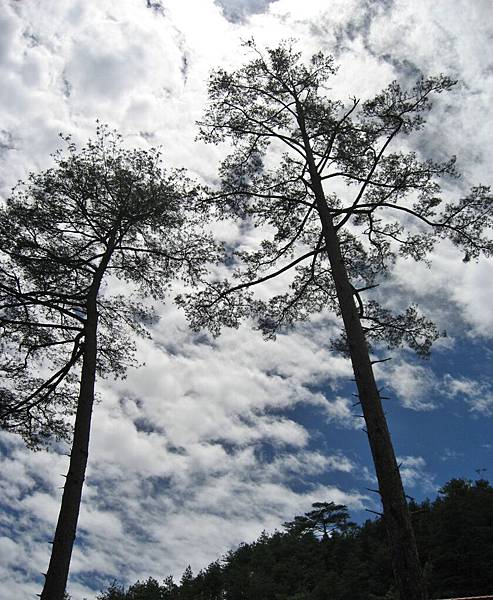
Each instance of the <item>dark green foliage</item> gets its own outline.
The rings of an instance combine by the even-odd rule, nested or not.
[[[330,503],[317,503],[313,510],[285,525],[287,532],[264,533],[254,543],[241,545],[218,562],[213,563],[194,578],[189,567],[184,571],[180,586],[175,586],[169,577],[161,586],[153,579],[132,585],[126,592],[114,584],[97,600],[379,600],[391,600],[395,598],[391,563],[386,542],[386,533],[382,520],[368,521],[360,527],[348,522],[346,508]],[[470,595],[484,595],[493,592],[493,488],[485,479],[472,482],[462,479],[453,479],[442,488],[438,499],[410,505],[420,552],[424,565],[431,598],[440,598]],[[335,526],[329,536],[320,535],[320,513]],[[307,527],[299,527],[302,520]]]
[[[168,594],[169,587],[164,581],[162,587],[158,581],[151,577],[145,582],[137,582],[128,588],[126,592],[123,587],[115,582],[108,588],[107,592],[101,594],[96,598],[99,600],[164,600],[173,598],[173,596]]]

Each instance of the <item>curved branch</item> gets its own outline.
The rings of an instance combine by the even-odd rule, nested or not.
[[[23,408],[27,407],[27,411],[39,404],[53,392],[68,374],[71,369],[83,354],[80,341],[84,335],[82,331],[74,340],[74,347],[70,358],[64,366],[42,384],[26,398],[4,412],[0,414],[0,419],[19,412]],[[43,391],[45,391],[36,401],[30,402]]]
[[[221,292],[213,302],[208,306],[212,306],[218,302],[218,301],[234,292],[263,283],[289,270],[307,258],[317,255],[327,249],[324,247],[313,250],[299,257],[287,265],[276,271],[256,280],[245,282]]]

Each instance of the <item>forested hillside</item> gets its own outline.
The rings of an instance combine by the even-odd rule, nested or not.
[[[116,583],[98,596],[98,600],[389,600],[396,597],[393,589],[391,565],[387,549],[385,530],[381,519],[369,520],[360,526],[350,522],[345,508],[331,503],[317,503],[305,515],[285,524],[285,531],[262,535],[254,543],[241,545],[194,576],[189,567],[177,584],[170,575],[161,583],[151,578],[144,582],[137,582],[126,589]],[[493,487],[484,478],[473,482],[463,479],[453,479],[443,486],[436,500],[410,504],[414,525],[431,598],[442,598],[491,594],[493,589]]]

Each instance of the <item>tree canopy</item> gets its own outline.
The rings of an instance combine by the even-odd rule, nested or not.
[[[159,318],[150,301],[165,299],[173,280],[180,278],[193,286],[204,273],[204,261],[215,259],[217,247],[211,237],[204,232],[204,210],[198,210],[198,189],[181,170],[164,170],[158,149],[130,150],[124,148],[121,136],[99,125],[96,138],[80,149],[67,137],[67,153],[59,151],[54,157],[55,166],[41,173],[31,174],[27,183],[20,183],[0,212],[0,315],[2,362],[0,366],[0,426],[22,434],[30,445],[37,446],[52,435],[67,436],[70,429],[64,416],[73,413],[77,395],[77,381],[84,347],[87,301],[97,281],[98,338],[97,369],[99,376],[123,376],[127,367],[134,364],[135,334],[148,335],[146,327]]]
[[[307,533],[318,534],[327,539],[331,531],[344,530],[347,526],[348,512],[346,506],[336,504],[333,502],[317,502],[312,505],[312,510],[306,513],[302,516],[295,516],[294,520],[283,524],[288,531],[299,533]]]
[[[456,178],[455,157],[442,161],[419,156],[416,151],[405,152],[402,147],[391,150],[400,138],[422,129],[434,95],[451,90],[457,82],[446,76],[422,78],[411,89],[403,89],[396,80],[374,98],[364,101],[354,98],[349,103],[330,98],[330,80],[338,71],[333,58],[320,52],[306,62],[290,42],[262,53],[252,41],[247,44],[254,58],[236,71],[214,70],[209,81],[209,105],[200,124],[200,138],[209,143],[229,142],[233,149],[219,168],[220,187],[215,199],[222,217],[240,218],[270,234],[253,249],[232,249],[231,257],[238,282],[217,281],[183,304],[192,307],[191,322],[218,332],[221,325],[237,325],[243,316],[251,316],[267,337],[309,317],[310,313],[328,310],[340,314],[334,278],[327,253],[317,195],[322,190],[339,243],[367,339],[393,348],[404,343],[425,357],[439,331],[412,306],[399,315],[393,314],[376,290],[379,282],[388,275],[398,255],[420,261],[429,255],[437,241],[446,238],[461,249],[465,261],[493,253],[493,244],[487,232],[492,223],[492,197],[487,186],[479,185],[457,199],[444,199],[439,178]],[[255,298],[252,287],[292,270],[293,276],[285,291],[266,301]]]

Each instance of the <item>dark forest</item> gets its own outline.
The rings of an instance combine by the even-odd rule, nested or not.
[[[394,590],[391,563],[388,551],[385,528],[381,518],[367,521],[361,525],[350,522],[347,515],[322,510],[332,503],[317,503],[319,510],[313,510],[284,524],[284,530],[270,534],[264,533],[251,544],[242,544],[195,575],[188,566],[178,583],[169,575],[160,583],[153,578],[133,584],[127,589],[115,582],[98,596],[96,600],[391,600],[397,597]],[[441,488],[437,499],[409,503],[429,593],[432,599],[491,594],[493,588],[493,487],[484,478],[473,482],[463,479],[452,479]],[[335,526],[328,534],[321,533],[324,517],[328,526]]]

